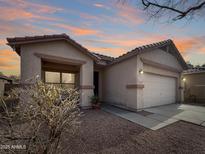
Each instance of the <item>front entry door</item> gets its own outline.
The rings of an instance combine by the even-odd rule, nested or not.
[[[93,82],[94,86],[94,95],[99,96],[99,72],[94,71],[94,78],[93,76],[94,82],[93,80],[94,84]]]

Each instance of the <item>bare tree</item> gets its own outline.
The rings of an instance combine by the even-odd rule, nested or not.
[[[175,21],[178,20],[185,18],[191,19],[193,16],[200,15],[200,12],[204,13],[202,11],[205,7],[205,1],[203,0],[141,0],[142,3],[144,7],[144,10],[148,10],[147,11],[151,16],[152,17],[160,17],[166,14],[167,16],[168,14],[170,18]]]
[[[61,153],[64,147],[63,145],[65,141],[63,140],[63,136],[69,137],[69,136],[74,134],[79,123],[80,110],[78,109],[79,93],[74,89],[63,89],[60,87],[52,85],[48,85],[42,82],[38,81],[34,84],[30,85],[25,85],[24,87],[13,89],[10,95],[7,99],[14,99],[19,101],[14,108],[10,108],[4,99],[0,99],[0,109],[4,109],[0,113],[0,153],[4,152],[7,153],[27,153],[52,154]]]

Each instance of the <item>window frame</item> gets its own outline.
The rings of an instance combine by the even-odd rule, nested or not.
[[[44,82],[50,84],[61,84],[61,73],[56,71],[44,71]],[[46,82],[46,72],[59,73],[60,74],[60,78],[59,83],[57,82]]]
[[[68,72],[54,71],[43,71],[44,75],[44,83],[49,84],[57,84],[61,85],[65,84],[70,85],[74,85],[75,88],[76,84],[76,74],[75,73],[71,73],[69,74],[74,74],[74,82],[72,83],[63,83],[62,80],[62,73],[70,73]],[[51,82],[46,82],[46,72],[53,72],[61,74],[60,75],[60,82],[59,83]]]
[[[73,73],[61,72],[61,77],[60,75],[61,79],[61,83],[64,84],[75,84],[75,73]],[[72,83],[73,82],[65,83],[63,81],[63,73],[66,74],[73,74],[74,76],[74,82]]]

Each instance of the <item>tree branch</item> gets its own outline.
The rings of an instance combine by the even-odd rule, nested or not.
[[[178,20],[183,18],[189,14],[190,13],[200,9],[205,5],[205,1],[204,1],[197,5],[189,8],[185,11],[180,10],[175,8],[168,5],[163,5],[156,3],[158,2],[153,3],[155,2],[151,2],[148,0],[141,0],[143,5],[145,6],[145,9],[147,9],[151,6],[153,6],[161,9],[165,9],[175,12],[179,14],[175,19],[174,17],[174,20]]]

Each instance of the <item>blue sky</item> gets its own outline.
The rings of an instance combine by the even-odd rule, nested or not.
[[[141,8],[141,4],[136,0],[128,0],[127,3],[122,4],[117,0],[77,0],[73,1],[69,0],[46,0],[42,1],[38,0],[0,0],[0,10],[1,8],[0,21],[0,71],[8,75],[13,74],[19,74],[19,65],[20,67],[19,57],[6,44],[6,37],[33,35],[54,34],[65,33],[88,49],[89,50],[116,57],[138,46],[160,41],[168,39],[172,39],[175,43],[186,61],[189,61],[195,65],[205,63],[205,34],[204,30],[205,24],[205,18],[199,17],[190,21],[185,19],[177,22],[167,22],[166,17],[164,17],[159,20],[150,20],[145,12]]]

